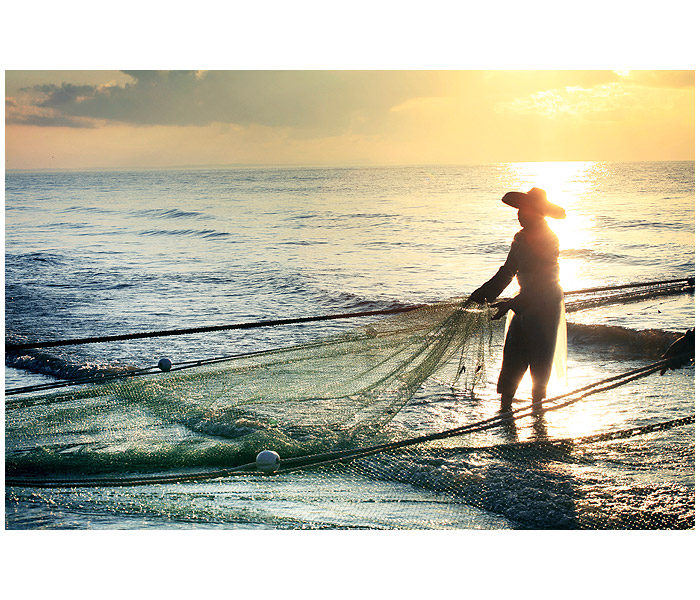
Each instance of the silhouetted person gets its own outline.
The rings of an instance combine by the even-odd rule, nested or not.
[[[497,390],[501,395],[501,411],[511,411],[512,400],[523,377],[529,367],[533,384],[533,408],[540,408],[545,395],[552,368],[559,325],[564,316],[563,292],[559,282],[559,240],[547,224],[545,217],[563,219],[566,215],[564,209],[547,201],[546,193],[537,187],[526,193],[509,191],[501,201],[518,209],[518,219],[522,228],[514,237],[508,256],[504,264],[492,278],[471,294],[470,299],[477,302],[493,302],[517,275],[521,293],[511,299],[494,304],[497,311],[492,318],[499,319],[512,309],[514,315],[507,332],[503,353],[503,359]]]

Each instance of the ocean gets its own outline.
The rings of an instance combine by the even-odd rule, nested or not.
[[[550,222],[559,237],[562,287],[567,290],[694,277],[695,267],[694,162],[559,162],[490,164],[477,166],[184,168],[163,170],[7,172],[5,195],[5,337],[11,343],[122,334],[405,307],[467,295],[498,270],[519,227],[514,210],[499,201],[505,192],[540,187],[567,212],[567,220]],[[15,486],[5,487],[5,529],[651,529],[694,528],[694,423],[613,443],[585,446],[576,457],[529,464],[526,456],[477,456],[464,467],[481,482],[480,494],[449,494],[442,486],[415,483],[416,465],[403,466],[412,476],[372,477],[372,469],[303,470],[279,475],[146,485],[51,489]],[[165,356],[175,363],[291,346],[347,331],[358,325],[351,319],[325,322],[6,353],[5,390],[127,368],[151,367]],[[694,293],[683,293],[569,313],[568,390],[657,361],[661,350],[695,324]],[[513,426],[462,437],[461,447],[527,443],[534,439],[564,439],[617,431],[694,415],[694,366],[636,381],[544,417],[545,423],[523,419]],[[477,400],[451,396],[428,382],[397,419],[410,428],[437,430],[495,415],[498,405],[493,377],[499,367],[498,339],[489,365],[491,381]],[[6,433],[6,473],[21,474],[22,456],[53,449],[20,445]],[[138,436],[146,432],[142,406],[122,413],[120,426]],[[83,452],[90,467],[90,447],[75,451],[76,440],[58,440],[59,452]],[[172,469],[188,468],[188,453],[172,451]],[[435,470],[450,470],[451,461],[435,454]],[[6,432],[14,427],[14,414],[6,410]],[[527,376],[518,397],[528,399]],[[123,464],[123,474],[134,472],[134,464]],[[503,295],[517,293],[516,282]]]

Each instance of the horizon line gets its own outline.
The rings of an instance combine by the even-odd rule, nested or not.
[[[53,167],[19,167],[5,168],[5,173],[16,172],[54,172],[69,171],[73,172],[88,171],[155,171],[166,170],[231,169],[277,169],[332,168],[336,169],[369,168],[438,167],[469,167],[506,164],[555,163],[609,163],[613,164],[636,163],[660,163],[695,162],[694,158],[688,159],[601,160],[589,159],[541,160],[496,161],[486,162],[462,163],[431,162],[421,163],[214,163],[149,166],[137,166]]]

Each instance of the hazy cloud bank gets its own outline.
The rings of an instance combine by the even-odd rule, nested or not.
[[[79,85],[71,82],[34,85],[22,88],[18,96],[6,99],[6,124],[86,128],[108,123],[139,125],[202,126],[218,123],[292,128],[308,135],[337,135],[345,133],[371,133],[381,130],[383,120],[398,107],[416,105],[425,99],[453,97],[475,106],[479,101],[512,102],[532,94],[559,94],[571,87],[589,89],[614,83],[656,87],[685,87],[694,85],[694,73],[690,71],[519,71],[209,71],[123,71],[131,79],[125,83],[108,83],[101,85]]]
[[[369,126],[393,107],[415,97],[440,95],[448,91],[448,79],[444,72],[403,72],[253,71],[166,71],[125,71],[134,81],[123,85],[89,86],[69,83],[31,86],[22,90],[23,95],[6,108],[7,124],[80,126],[92,126],[96,122],[117,122],[135,125],[157,125],[202,126],[217,122],[244,125],[255,124],[274,127],[286,127],[318,131],[331,135]]]

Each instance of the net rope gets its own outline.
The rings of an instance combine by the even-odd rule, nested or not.
[[[6,340],[5,347],[6,352],[16,352],[29,349],[45,348],[141,339],[249,329],[274,326],[373,316],[398,314],[426,306],[426,303],[388,309],[281,319],[269,319],[260,321],[191,328],[141,332],[105,336],[74,338],[61,340],[27,341],[22,342]],[[563,296],[575,299],[568,302],[567,310],[574,311],[605,304],[629,302],[655,296],[676,294],[694,290],[694,277],[687,278],[633,283],[566,291]],[[585,299],[578,297],[589,296]]]
[[[178,335],[189,335],[197,333],[264,327],[320,321],[406,313],[430,306],[425,304],[382,310],[358,312],[278,320],[271,320],[196,328],[150,332],[38,342],[12,343],[6,341],[6,353],[14,354],[26,350],[32,351],[42,348],[99,343],[120,340],[131,340]],[[634,283],[568,291],[563,294],[567,297],[566,308],[567,313],[608,305],[640,301],[648,298],[694,292],[694,277],[660,281]],[[122,378],[153,374],[161,370],[157,365],[138,368],[129,368],[94,375],[75,377],[68,380],[20,387],[5,390],[5,395],[9,396],[85,384],[96,383]],[[257,351],[179,362],[170,369],[174,371],[199,367],[203,365],[266,354],[271,351]],[[288,350],[283,348],[271,350],[275,352]]]

